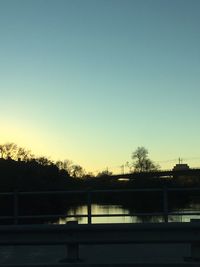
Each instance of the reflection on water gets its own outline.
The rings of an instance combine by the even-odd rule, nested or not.
[[[136,222],[134,217],[128,217],[129,212],[127,209],[123,209],[120,205],[103,205],[93,204],[92,203],[91,208],[92,215],[98,215],[102,214],[105,215],[118,214],[122,214],[121,216],[111,217],[106,216],[104,217],[92,217],[92,223],[131,223]],[[71,208],[67,213],[67,215],[87,215],[87,205],[83,205],[75,208]],[[76,220],[80,223],[84,224],[88,221],[87,217],[73,217],[69,218],[59,219],[59,224],[65,223],[69,221]]]
[[[92,204],[91,208],[92,214],[93,215],[105,215],[104,217],[92,217],[92,223],[127,223],[150,222],[164,222],[164,218],[160,216],[145,216],[141,217],[135,216],[128,216],[130,213],[128,209],[124,209],[122,206],[118,205],[104,205]],[[86,224],[88,220],[87,217],[80,217],[83,215],[87,216],[87,205],[80,205],[82,206],[74,207],[68,210],[67,215],[69,215],[73,217],[68,218],[60,218],[58,223],[60,224],[64,224],[68,222],[68,221],[72,221],[77,220],[79,224]],[[192,219],[200,219],[200,215],[170,215],[168,219],[169,219],[169,222],[188,222]],[[185,212],[189,213],[196,212],[200,211],[200,203],[190,203],[187,208],[181,210],[177,210],[174,212]],[[121,216],[110,217],[106,216],[107,215],[111,215],[114,214],[121,214]],[[77,216],[80,215],[79,217],[74,217],[73,216]]]

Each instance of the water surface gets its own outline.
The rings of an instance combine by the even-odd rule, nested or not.
[[[151,222],[164,222],[164,218],[161,216],[146,216],[142,217],[136,216],[128,216],[130,213],[128,209],[124,209],[122,206],[118,205],[106,205],[92,204],[91,209],[92,215],[98,215],[103,213],[104,217],[92,217],[92,223],[128,223]],[[80,217],[76,217],[58,219],[60,224],[64,224],[70,221],[78,220],[79,225],[80,224],[86,224],[88,220],[87,217],[81,217],[83,215],[87,215],[87,211],[88,211],[87,205],[82,205],[68,209],[67,215],[76,215],[74,216],[80,215]],[[192,219],[200,219],[200,215],[170,215],[169,218],[169,222],[188,222]],[[187,207],[180,210],[175,210],[175,212],[191,213],[200,211],[200,203],[190,203]],[[106,215],[111,215],[113,214],[121,214],[121,216],[110,217]]]

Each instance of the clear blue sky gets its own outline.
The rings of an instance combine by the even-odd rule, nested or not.
[[[35,154],[48,156],[52,159],[70,159],[81,165],[88,171],[97,171],[107,168],[120,172],[120,166],[131,159],[131,153],[139,146],[145,146],[149,151],[151,159],[159,162],[163,168],[171,168],[176,162],[169,161],[181,157],[192,166],[200,166],[200,104],[200,0],[194,0],[4,0],[0,0],[0,143],[14,142],[21,146],[31,149]]]

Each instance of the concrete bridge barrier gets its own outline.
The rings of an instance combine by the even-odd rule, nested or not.
[[[67,249],[66,256],[57,266],[70,266],[70,264],[76,264],[76,266],[86,266],[81,260],[79,256],[79,249],[81,245],[85,245],[132,244],[191,244],[191,250],[190,257],[187,258],[184,266],[193,266],[198,263],[200,267],[200,222],[191,222],[189,223],[155,223],[133,224],[102,224],[80,225],[76,224],[56,225],[20,225],[0,226],[0,246],[31,246],[46,245],[50,246],[61,245],[65,245]],[[129,266],[152,266],[150,265],[139,265],[131,263],[133,265],[126,265]],[[176,265],[170,265],[171,266],[183,266],[176,263]],[[169,265],[157,265],[160,266],[169,266]],[[98,266],[96,265],[87,265],[90,266]]]

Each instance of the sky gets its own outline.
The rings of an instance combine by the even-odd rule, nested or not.
[[[53,160],[69,159],[95,174],[106,169],[120,174],[122,165],[131,160],[131,154],[139,145],[148,148],[150,158],[164,169],[171,169],[180,157],[192,167],[200,167],[200,109],[199,105],[200,93],[200,0],[0,0],[0,143],[13,142],[32,151],[37,155],[46,156]]]

